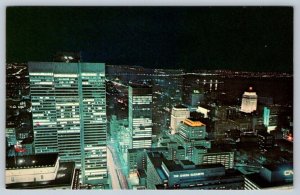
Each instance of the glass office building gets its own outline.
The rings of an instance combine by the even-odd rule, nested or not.
[[[106,102],[105,79],[105,64],[101,63],[72,63],[50,62],[29,62],[29,68],[30,86],[31,92],[34,139],[35,154],[46,153],[54,153],[58,152],[61,161],[75,161],[76,165],[81,168],[81,181],[85,184],[105,184],[107,179],[106,134]]]
[[[147,148],[151,147],[152,141],[152,88],[148,86],[142,85],[130,85],[129,88],[129,94],[128,92],[129,100],[129,128],[131,132],[131,148]]]

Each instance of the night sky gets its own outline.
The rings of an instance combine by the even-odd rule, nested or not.
[[[83,61],[92,62],[102,62],[109,64],[139,65],[150,68],[185,68],[189,70],[198,69],[227,69],[253,71],[276,71],[293,72],[293,7],[288,7],[8,7],[7,12],[6,25],[7,45],[7,62],[48,61],[52,61],[52,56],[59,51],[81,51]]]

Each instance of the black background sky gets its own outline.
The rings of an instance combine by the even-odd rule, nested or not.
[[[185,68],[190,70],[197,69],[227,69],[253,71],[276,71],[293,72],[293,7],[287,7],[8,7],[6,11],[7,62],[47,61],[51,61],[54,54],[59,51],[82,51],[83,61],[96,62],[103,62],[107,64],[116,64],[139,65],[151,68]]]

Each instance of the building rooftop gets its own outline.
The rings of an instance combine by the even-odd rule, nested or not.
[[[243,95],[243,97],[246,96],[252,97],[256,97],[257,99],[257,95],[256,92],[251,92],[253,91],[249,92],[245,91]]]
[[[58,159],[58,154],[56,153],[51,153],[49,154],[45,154],[31,155],[21,156],[11,157],[7,157],[6,162],[6,169],[25,169],[32,168],[45,167],[50,166],[48,167],[55,166],[56,162]]]
[[[216,168],[220,167],[224,167],[223,165],[219,164],[208,164],[198,165],[194,165],[194,163],[190,161],[192,163],[190,163],[185,160],[177,163],[174,161],[163,158],[162,161],[166,166],[169,170],[170,171],[177,171],[186,170],[201,169]],[[181,164],[182,163],[184,164]]]
[[[153,87],[150,86],[145,84],[135,83],[130,83],[129,86],[133,88],[138,88],[136,89],[141,88],[149,88],[149,89]]]
[[[179,105],[174,106],[174,108],[181,109],[187,109],[187,107],[181,104],[177,104]]]
[[[162,163],[167,167],[169,171],[175,171],[188,170],[199,169],[218,168],[223,167],[225,172],[225,169],[223,165],[219,163],[215,164],[211,164],[195,165],[192,161],[186,160],[181,160],[181,162],[179,161],[167,160],[161,153],[155,152],[149,152],[147,153],[148,157],[154,166],[154,167],[158,168],[161,167]]]
[[[128,153],[132,153],[144,151],[152,152],[163,151],[168,151],[168,148],[166,147],[157,147],[155,148],[136,148],[128,149]]]
[[[182,122],[185,124],[189,126],[196,127],[206,126],[204,125],[206,124],[204,124],[199,121],[189,118],[190,119],[186,119]]]
[[[194,146],[195,149],[208,149],[206,147],[202,146]]]
[[[201,177],[195,178],[192,180],[189,179],[185,180],[184,179],[180,181],[180,185],[179,188],[182,189],[210,189],[206,187],[212,184],[208,183],[204,182],[208,180],[211,181],[213,180],[221,182],[224,184],[223,182],[228,182],[229,180],[233,180],[240,183],[240,185],[243,185],[244,183],[243,175],[238,171],[234,169],[229,169],[224,171],[224,175],[213,176],[208,178],[206,177]],[[172,185],[157,184],[156,187],[158,189],[174,189],[174,186]],[[201,185],[193,185],[194,182],[194,184],[201,183]]]
[[[187,160],[181,160],[181,163],[184,165],[193,165],[195,164],[191,161]]]
[[[29,138],[25,138],[21,143],[22,144],[32,144],[33,142],[33,138],[31,137],[27,137]]]
[[[31,182],[17,183],[7,184],[6,187],[8,189],[37,189],[50,188],[69,187],[73,186],[72,181],[73,183],[73,175],[76,174],[78,175],[79,173],[77,169],[74,172],[75,167],[75,163],[73,162],[63,162],[65,163],[60,163],[60,165],[55,180],[45,181],[35,182]]]
[[[271,171],[281,171],[286,168],[293,169],[293,163],[284,163],[282,164],[267,164],[263,165],[263,167]]]

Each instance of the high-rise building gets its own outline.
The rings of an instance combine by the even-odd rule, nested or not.
[[[180,122],[190,117],[190,112],[188,108],[182,105],[177,105],[172,108],[171,119],[171,134],[175,134],[176,132],[176,130]]]
[[[256,92],[253,91],[252,87],[249,87],[249,90],[244,92],[243,96],[242,97],[241,111],[246,113],[250,113],[256,110],[257,108],[257,100],[258,96],[257,96]]]
[[[205,148],[211,148],[211,144],[210,140],[207,139],[206,125],[197,120],[191,118],[187,119],[186,119],[180,123],[177,129],[179,133],[175,135],[178,143],[185,148],[185,158],[189,160],[192,160],[193,152],[193,147],[197,146],[201,146]]]
[[[131,141],[130,148],[147,148],[151,147],[152,141],[152,87],[144,85],[130,85],[129,88],[129,94],[128,92],[129,100],[129,106],[128,110],[129,114],[129,128],[131,132]]]
[[[35,154],[48,153],[58,153],[62,162],[71,161],[75,161],[77,167],[81,167],[81,181],[85,184],[97,185],[106,183],[107,177],[106,136],[106,104],[105,81],[105,65],[102,63],[80,63],[46,62],[30,62],[29,66],[30,88],[31,92],[33,125]]]

